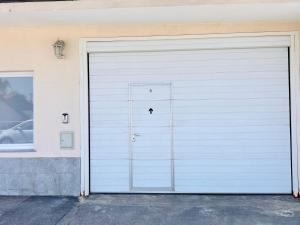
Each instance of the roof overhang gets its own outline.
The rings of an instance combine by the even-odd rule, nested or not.
[[[278,3],[251,3],[239,4],[235,3],[227,4],[206,4],[184,5],[162,6],[153,6],[145,7],[141,6],[123,7],[104,7],[98,2],[93,4],[83,1],[76,1],[72,2],[30,3],[22,3],[0,4],[0,26],[30,26],[53,25],[84,25],[107,24],[142,23],[163,23],[194,22],[211,22],[215,23],[222,22],[300,22],[300,1],[296,2]]]

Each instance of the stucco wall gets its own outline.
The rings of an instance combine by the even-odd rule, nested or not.
[[[249,32],[286,31],[300,31],[300,23],[255,23],[233,24],[224,23],[212,24],[190,24],[146,24],[135,25],[135,24],[107,26],[75,26],[20,28],[15,27],[5,28],[0,28],[0,71],[26,71],[30,70],[34,71],[34,96],[35,100],[34,104],[35,124],[35,148],[36,152],[22,153],[0,153],[0,157],[80,157],[80,74],[79,41],[81,37],[102,37],[135,36],[172,35],[197,34],[218,33]],[[63,130],[75,131],[75,146],[74,150],[60,150],[59,143],[59,133]],[[57,38],[63,39],[66,43],[65,59],[59,60],[54,57],[53,50],[51,45],[55,42]],[[61,123],[61,113],[68,112],[70,115],[70,124],[66,125]]]
[[[105,7],[128,7],[161,6],[166,6],[187,5],[192,5],[213,4],[228,4],[235,3],[233,4],[262,3],[283,3],[296,2],[299,0],[132,0],[128,1],[110,0],[79,0],[80,2],[84,2],[92,4],[98,3],[104,6]]]

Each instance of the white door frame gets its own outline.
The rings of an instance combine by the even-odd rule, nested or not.
[[[145,51],[173,50],[196,49],[217,49],[248,48],[271,47],[289,47],[290,67],[290,84],[291,118],[291,135],[292,169],[292,191],[294,196],[298,196],[300,191],[300,179],[299,181],[300,169],[299,165],[300,159],[299,151],[300,147],[300,137],[297,136],[300,134],[300,111],[298,102],[300,99],[299,83],[300,79],[299,56],[300,52],[299,45],[299,36],[298,32],[268,32],[266,33],[242,33],[222,34],[200,35],[168,36],[136,37],[100,38],[82,38],[80,41],[80,65],[81,69],[80,86],[80,110],[81,132],[81,195],[88,196],[90,187],[89,174],[90,170],[89,151],[89,106],[88,67],[88,53],[99,52]]]

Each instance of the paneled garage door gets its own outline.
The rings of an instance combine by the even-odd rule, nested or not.
[[[289,106],[289,75],[288,48],[248,48],[240,49],[130,52],[100,53],[89,53],[90,130],[90,192],[167,192],[190,193],[291,193],[290,111]]]

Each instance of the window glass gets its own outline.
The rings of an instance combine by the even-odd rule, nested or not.
[[[24,144],[33,143],[33,80],[31,76],[6,76],[0,74],[0,146],[4,144]]]
[[[26,130],[33,130],[33,121],[31,120],[27,120],[29,121],[25,121],[25,122],[21,124],[21,129]]]

